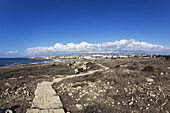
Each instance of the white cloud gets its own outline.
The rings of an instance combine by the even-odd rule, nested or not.
[[[15,54],[19,53],[19,51],[9,51],[5,54]]]
[[[115,52],[120,51],[140,52],[157,53],[159,53],[170,54],[170,48],[167,48],[163,46],[159,45],[155,45],[144,42],[139,42],[134,40],[134,39],[129,40],[121,39],[123,40],[112,42],[108,42],[95,44],[91,43],[83,42],[79,44],[69,43],[65,44],[65,45],[60,43],[56,43],[54,46],[50,47],[42,47],[28,48],[23,52],[19,54],[28,55],[38,55],[50,53],[73,52],[92,52],[90,53],[99,52]],[[10,51],[7,53],[18,53],[18,51]]]

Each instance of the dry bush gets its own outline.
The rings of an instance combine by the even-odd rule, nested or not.
[[[56,66],[56,64],[52,64],[51,66]]]
[[[74,88],[75,88],[79,86],[83,87],[89,85],[86,83],[76,83],[71,86]]]
[[[145,66],[142,70],[142,71],[153,72],[155,71],[153,70],[155,70],[153,66]]]

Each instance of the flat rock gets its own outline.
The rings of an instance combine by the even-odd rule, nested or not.
[[[29,109],[28,108],[27,113],[65,113],[63,109],[51,109],[47,110],[33,109]]]
[[[60,100],[59,96],[57,96],[55,91],[53,90],[52,86],[51,86],[53,82],[47,82],[43,81],[43,82],[37,85],[37,89],[35,91],[35,96],[33,100],[31,108],[33,109],[29,109],[28,108],[27,113],[64,113],[63,109],[62,108],[62,104]]]
[[[146,81],[148,82],[152,82],[155,81],[151,78],[146,78]]]

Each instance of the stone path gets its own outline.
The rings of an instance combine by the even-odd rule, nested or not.
[[[35,91],[35,96],[30,110],[29,108],[27,111],[27,113],[65,113],[63,109],[61,108],[63,107],[61,102],[59,96],[57,96],[55,91],[53,90],[51,84],[52,86],[53,82],[49,82],[43,81],[43,82],[37,85],[37,89]]]
[[[110,67],[107,67],[101,64],[96,64],[101,67],[102,67],[106,70],[110,69],[108,68]]]
[[[64,79],[69,78],[80,76],[82,76],[92,74],[98,71],[102,71],[100,70],[93,70],[95,71],[90,71],[86,73],[77,74],[73,75],[68,75],[65,77],[61,78],[57,78],[53,80],[53,82],[50,82],[44,81],[37,85],[37,89],[35,91],[35,96],[33,100],[31,108],[27,110],[27,113],[65,113],[63,109],[62,109],[63,107],[59,96],[56,95],[56,93],[52,87],[52,84],[55,82],[58,82]],[[106,71],[108,69],[105,66],[101,65],[99,66],[103,67]]]

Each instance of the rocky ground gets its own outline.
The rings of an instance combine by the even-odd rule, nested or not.
[[[32,102],[34,97],[34,92],[36,88],[38,83],[42,81],[51,81],[53,78],[82,73],[92,70],[99,70],[102,68],[104,69],[93,74],[77,77],[72,78],[68,78],[61,81],[52,85],[56,92],[61,98],[65,111],[69,111],[72,113],[98,113],[127,112],[142,113],[140,112],[169,113],[170,111],[170,89],[170,61],[162,58],[129,58],[127,59],[109,59],[85,60],[81,61],[71,60],[64,62],[56,63],[50,62],[52,63],[26,64],[0,67],[0,108],[12,108],[16,110],[16,113],[25,113],[28,108],[30,108]],[[101,64],[107,67],[99,66]],[[109,69],[105,68],[108,67]]]
[[[9,66],[0,67],[0,108],[11,108],[15,109],[16,113],[25,113],[28,107],[29,109],[32,101],[34,97],[34,92],[37,86],[37,82],[38,83],[44,80],[47,81],[53,80],[51,79],[54,77],[56,77],[56,75],[67,75],[74,74],[74,69],[70,69],[70,68],[67,64],[69,63],[68,62],[64,63],[48,63],[28,64],[23,64],[19,65]]]
[[[65,109],[73,113],[113,113],[111,112],[119,113],[123,112],[134,113],[152,112],[155,113],[170,113],[170,61],[162,58],[129,58],[127,59],[102,59],[94,60],[93,62],[102,64],[103,65],[109,67],[109,70],[94,73],[94,74],[78,77],[63,80],[57,83],[52,84],[54,89],[55,89],[57,94],[61,97],[61,100]]]

